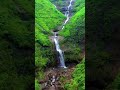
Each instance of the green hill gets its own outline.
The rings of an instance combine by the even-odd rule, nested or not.
[[[80,39],[79,36],[81,37],[82,34],[85,34],[85,26],[84,28],[85,24],[84,21],[85,23],[85,7],[83,7],[73,16],[72,17],[70,20],[66,25],[64,29],[60,31],[60,35],[67,37],[73,37],[74,36],[75,38],[76,34],[80,33],[79,34],[81,35],[76,35],[79,37],[74,39],[74,40],[78,39],[76,40]]]
[[[46,42],[49,42],[48,35],[50,35],[52,29],[58,28],[57,27],[59,24],[60,26],[62,22],[65,17],[63,14],[58,11],[52,3],[48,0],[36,0],[35,3],[35,29],[36,41],[37,41],[43,45],[48,45],[50,44]]]

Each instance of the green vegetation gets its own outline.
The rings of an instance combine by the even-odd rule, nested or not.
[[[78,40],[80,40],[79,36],[80,38],[81,36],[81,35],[85,34],[85,7],[84,7],[78,11],[70,20],[63,30],[61,30],[60,34],[66,37],[70,37],[68,36],[75,38],[74,41],[75,40],[77,39]],[[76,35],[77,34],[78,34],[77,37],[75,37]]]
[[[65,85],[65,89],[68,90],[85,90],[85,57],[81,62],[81,63],[77,65],[74,71],[72,76],[73,78],[70,82]]]
[[[51,29],[53,29],[57,28],[58,25],[61,25],[63,19],[65,19],[65,16],[57,10],[53,4],[48,0],[44,1],[46,0],[36,0],[36,4],[35,8],[36,12],[35,11],[36,19],[35,17],[36,23],[37,24],[39,25],[35,25],[42,29],[41,31],[45,32],[44,31],[45,29],[46,32],[50,32]]]
[[[65,17],[64,15],[57,10],[56,9],[52,3],[48,0],[36,0],[35,3],[35,32],[36,42],[39,42],[41,45],[46,46],[50,46],[50,42],[48,36],[49,35],[51,34],[51,30],[54,29],[56,29],[58,25],[61,25],[62,21]]]

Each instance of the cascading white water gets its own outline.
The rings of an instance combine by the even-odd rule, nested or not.
[[[59,54],[60,66],[60,67],[67,68],[65,65],[65,63],[62,50],[60,48],[58,39],[57,32],[54,32],[54,39],[56,50]],[[63,30],[65,25],[69,20],[71,18],[69,17],[70,11],[70,9],[72,5],[73,0],[70,0],[70,2],[67,8],[67,12],[66,10],[65,15],[67,18],[64,23],[62,27]]]
[[[63,30],[65,25],[69,20],[71,18],[69,17],[70,11],[72,4],[73,0],[70,0],[70,2],[67,8],[67,12],[66,10],[65,15],[67,18],[64,23],[62,27]]]
[[[56,35],[56,31],[54,34],[54,40],[56,48],[56,50],[59,54],[60,66],[61,67],[66,68],[63,55],[62,50],[60,48],[58,40],[58,36]]]

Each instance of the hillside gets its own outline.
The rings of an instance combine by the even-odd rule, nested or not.
[[[65,20],[65,16],[57,10],[53,4],[48,0],[36,0],[35,8],[36,12],[35,13],[35,26],[36,30],[35,28],[36,36],[36,41],[37,41],[42,44],[44,45],[48,45],[47,42],[49,42],[48,37],[45,35],[49,35],[51,34],[51,30],[57,28],[58,25],[61,25],[61,23],[63,20],[64,18]]]
[[[85,7],[82,7],[77,13],[76,12],[74,16],[72,16],[72,17],[65,27],[64,30],[61,30],[60,35],[62,35],[66,37],[71,37],[76,36],[76,34],[77,33],[81,34],[79,33],[84,34],[85,34],[85,23],[84,25],[85,19]],[[82,35],[78,35],[77,36],[81,36]],[[75,40],[78,38],[73,39]],[[80,40],[79,37],[78,40]],[[78,29],[78,30],[77,31],[77,29]]]

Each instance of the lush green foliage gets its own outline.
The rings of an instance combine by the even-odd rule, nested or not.
[[[36,0],[36,8],[35,6],[36,13],[35,11],[36,19],[35,17],[36,21],[36,24],[38,24],[39,28],[43,29],[40,31],[45,31],[43,30],[48,31],[50,32],[51,29],[57,28],[58,25],[61,25],[62,21],[65,17],[63,14],[58,11],[52,3],[48,0]]]
[[[85,30],[84,23],[85,25],[85,7],[84,7],[74,15],[70,20],[67,25],[66,25],[64,30],[61,30],[60,34],[66,37],[71,36],[72,38],[73,34],[75,37],[76,33],[80,33],[81,35],[76,35],[79,37],[80,36],[80,38],[82,34],[84,34]]]
[[[50,44],[50,40],[49,42],[48,36],[51,32],[51,30],[57,28],[58,25],[61,25],[63,19],[65,18],[63,14],[58,11],[52,3],[48,0],[36,0],[35,3],[35,33],[36,41],[40,43],[41,45],[46,46],[44,45],[49,46]]]
[[[77,65],[74,71],[72,77],[74,78],[70,81],[72,82],[70,82],[65,85],[65,89],[68,90],[85,90],[85,58],[84,58],[81,63]]]
[[[62,35],[66,37],[73,37],[75,41],[76,40],[80,40],[79,36],[80,37],[82,38],[81,34],[82,35],[84,35],[85,31],[85,7],[81,7],[83,8],[79,10],[70,20],[63,30],[61,30],[60,35]]]

